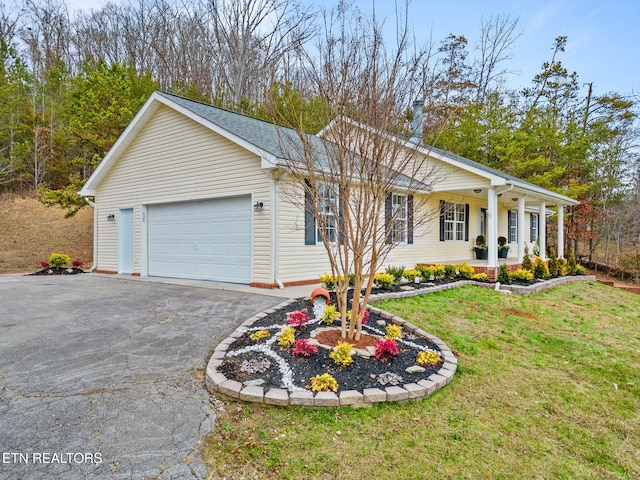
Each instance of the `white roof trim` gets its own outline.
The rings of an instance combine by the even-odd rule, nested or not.
[[[165,105],[186,116],[194,121],[260,157],[263,168],[272,168],[277,162],[277,157],[270,153],[260,148],[229,131],[183,107],[155,91],[141,108],[127,127],[107,153],[102,161],[79,192],[80,196],[94,196],[97,187],[124,152],[147,123],[149,119],[158,109],[161,105]]]

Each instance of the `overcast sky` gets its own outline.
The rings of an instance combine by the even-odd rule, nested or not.
[[[568,36],[566,51],[559,58],[569,71],[577,71],[581,84],[593,82],[596,95],[614,91],[625,94],[640,93],[640,0],[412,0],[409,9],[413,28],[419,42],[427,42],[431,36],[437,44],[449,34],[464,35],[469,41],[470,50],[477,39],[482,17],[488,18],[492,15],[507,14],[514,18],[519,18],[519,27],[524,32],[513,51],[513,58],[509,62],[509,69],[516,72],[508,83],[514,87],[528,86],[534,75],[540,71],[543,62],[550,60],[555,37]],[[393,25],[394,0],[353,0],[363,11],[371,13],[374,1],[378,17],[388,16],[389,23]],[[70,12],[82,8],[100,8],[107,0],[66,0]],[[338,0],[299,0],[306,4],[327,7],[336,4]]]

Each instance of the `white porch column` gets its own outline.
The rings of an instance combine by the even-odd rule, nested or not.
[[[557,226],[558,232],[557,236],[558,242],[558,247],[557,256],[560,258],[564,258],[564,207],[558,204],[557,209],[557,222],[558,222]]]
[[[487,193],[487,236],[486,241],[488,248],[488,267],[493,267],[497,266],[497,220],[498,216],[497,199],[494,187],[489,187]]]
[[[539,216],[539,227],[540,251],[539,255],[543,260],[546,259],[546,202],[541,202],[539,207],[540,211]]]
[[[525,197],[521,196],[518,200],[517,232],[518,249],[517,256],[517,260],[520,264],[524,256],[524,251],[526,239],[525,234],[526,231],[525,226]]]

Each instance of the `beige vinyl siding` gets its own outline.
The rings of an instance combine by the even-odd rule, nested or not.
[[[480,188],[489,186],[488,180],[476,174],[443,163],[442,166],[437,169],[437,182],[432,186],[435,192],[453,191],[460,190]]]
[[[454,195],[448,193],[432,195],[425,204],[419,201],[430,213],[430,221],[414,228],[414,244],[403,243],[396,246],[378,270],[382,272],[387,265],[404,265],[410,269],[417,263],[448,263],[473,260],[473,253],[471,248],[477,234],[478,210],[487,206],[473,198]],[[302,189],[296,189],[300,198],[296,206],[290,199],[295,197],[295,189],[289,185],[286,195],[281,196],[280,219],[280,279],[284,282],[311,279],[317,279],[320,274],[331,272],[325,248],[322,244],[304,245],[304,217],[300,202],[304,195]],[[469,233],[469,241],[439,241],[439,204],[440,200],[452,201],[460,203],[470,203]],[[504,216],[505,223],[507,213],[500,211],[500,217]],[[416,220],[420,213],[415,213]]]
[[[261,200],[264,204],[264,211],[253,213],[253,267],[252,280],[258,282],[273,282],[271,258],[270,214],[271,208],[272,182],[267,172],[261,169],[260,158],[172,109],[163,106],[154,115],[100,184],[96,192],[98,208],[98,269],[117,270],[117,222],[107,222],[106,216],[113,213],[117,216],[118,207],[135,207],[135,272],[141,272],[141,218],[142,206],[147,204],[213,198],[246,194],[252,194],[254,203]]]
[[[305,238],[304,231],[305,221],[303,209],[304,195],[302,188],[294,185],[291,181],[283,180],[280,197],[279,216],[279,277],[282,282],[288,282],[304,280],[317,280],[319,275],[330,272],[330,265],[326,251],[322,244],[310,245],[305,245]]]

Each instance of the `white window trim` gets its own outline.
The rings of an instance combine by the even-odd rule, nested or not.
[[[318,198],[318,216],[323,216],[327,219],[322,222],[317,217],[315,222],[316,236],[316,243],[322,244],[322,238],[320,234],[320,223],[324,225],[328,232],[332,230],[333,234],[328,234],[329,243],[337,243],[338,239],[337,225],[338,219],[338,198],[336,186],[328,183],[321,182],[317,184]]]
[[[539,215],[535,213],[531,213],[530,216],[530,227],[529,240],[532,242],[536,242],[539,237]],[[533,239],[532,241],[531,239],[531,233],[535,231],[535,235]],[[533,220],[535,217],[535,228],[534,226],[534,222]]]
[[[391,212],[392,218],[391,227],[391,238],[393,243],[407,243],[408,233],[408,199],[406,195],[393,193],[391,203],[392,208]]]
[[[445,202],[444,221],[444,241],[465,241],[466,213],[466,204],[462,203],[449,202]],[[452,214],[454,215],[451,219],[447,216]]]
[[[518,214],[517,210],[508,210],[508,230],[507,234],[508,243],[518,243]]]

